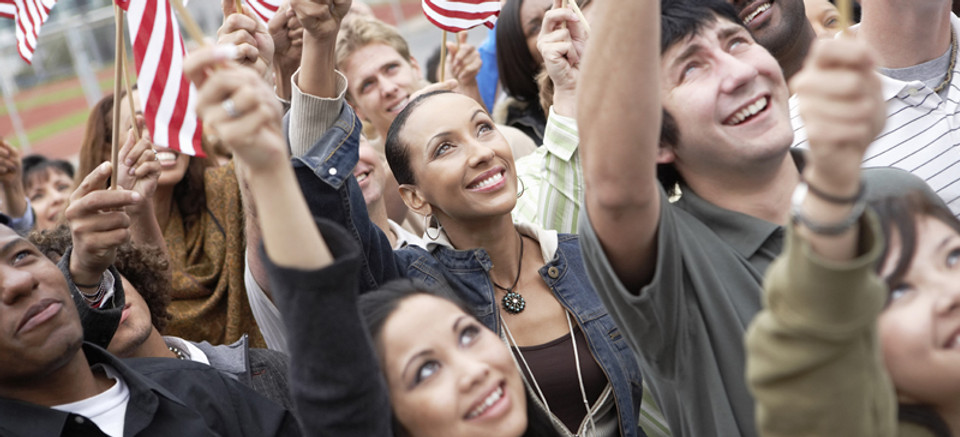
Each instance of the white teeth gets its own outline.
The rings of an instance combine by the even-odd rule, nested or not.
[[[481,189],[491,185],[497,183],[503,179],[503,173],[497,173],[490,177],[481,181],[472,187],[476,189]]]
[[[356,176],[356,179],[358,183],[359,183],[365,180],[369,176],[369,172],[365,172]]]
[[[728,125],[735,125],[739,124],[749,117],[756,114],[766,108],[768,102],[766,97],[763,97],[752,104],[741,110],[732,116],[727,122]]]
[[[771,7],[771,3],[765,3],[761,5],[750,14],[743,19],[744,23],[749,25],[750,22],[754,19],[761,13],[767,10]]]
[[[409,99],[408,98],[404,98],[403,100],[396,105],[393,106],[387,109],[389,113],[390,112],[398,112],[402,110],[406,105],[407,104]]]
[[[159,161],[172,161],[177,159],[177,155],[175,153],[169,152],[158,152],[157,151],[156,156]]]
[[[493,392],[479,405],[467,415],[467,420],[478,416],[482,414],[492,405],[502,398],[503,394],[503,389],[501,385]]]

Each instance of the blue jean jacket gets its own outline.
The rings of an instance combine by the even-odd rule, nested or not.
[[[414,245],[393,252],[387,237],[369,219],[362,193],[351,172],[357,163],[361,123],[349,105],[344,104],[337,122],[316,142],[305,156],[292,160],[299,183],[313,215],[330,219],[342,225],[360,242],[365,258],[360,275],[361,293],[375,289],[386,281],[400,277],[417,278],[429,284],[442,284],[452,289],[468,305],[483,324],[499,334],[500,322],[494,288],[488,274],[493,264],[484,249],[458,250],[438,246],[430,252]],[[587,338],[592,354],[606,375],[613,389],[619,417],[622,436],[644,435],[637,425],[642,395],[641,374],[632,352],[595,292],[584,269],[578,239],[575,235],[560,234],[556,256],[538,271],[542,279],[554,293],[560,303],[571,312]],[[285,118],[285,130],[289,127]]]

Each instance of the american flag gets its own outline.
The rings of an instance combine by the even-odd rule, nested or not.
[[[256,15],[262,19],[264,23],[267,23],[276,13],[280,5],[280,0],[246,0],[245,2],[253,11]]]
[[[127,12],[128,27],[132,43],[138,77],[137,82],[140,94],[141,106],[150,133],[155,144],[168,147],[189,155],[205,156],[201,146],[202,128],[195,111],[197,91],[183,74],[184,47],[178,24],[168,0],[117,0],[117,4]]]
[[[27,63],[31,63],[33,53],[37,45],[37,40],[43,24],[47,19],[55,4],[55,0],[0,0],[0,17],[9,18],[15,20],[15,31],[17,42],[17,48],[20,55]]]
[[[422,0],[422,8],[427,19],[441,29],[451,32],[459,32],[470,29],[482,24],[492,29],[500,11],[500,0]]]
[[[280,5],[280,0],[246,0],[244,1],[263,22],[266,23],[275,15]],[[184,0],[182,5],[186,6],[189,1]],[[6,0],[0,0],[1,2]]]

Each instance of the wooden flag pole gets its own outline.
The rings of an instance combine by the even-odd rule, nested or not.
[[[442,30],[442,37],[440,50],[440,72],[439,81],[441,82],[445,81],[445,75],[446,53],[447,30]]]
[[[173,6],[177,14],[182,21],[187,32],[193,40],[194,39],[202,47],[207,46],[203,33],[192,16],[183,5],[182,0],[171,0],[170,2]]]
[[[590,32],[590,28],[589,23],[583,14],[581,10],[575,1],[569,3],[569,6],[578,17],[580,21],[581,25],[586,33],[589,34]],[[564,0],[565,4],[568,0]],[[566,5],[563,6],[566,7]]]
[[[124,83],[130,112],[132,119],[132,126],[137,139],[141,138],[141,131],[136,119],[136,109],[132,94],[132,81],[130,77],[129,70],[127,67],[129,64],[125,48],[125,46],[122,51],[122,58],[124,69]]]
[[[123,35],[123,25],[124,17],[122,11],[118,5],[114,4],[116,29],[115,72],[114,94],[115,98],[113,113],[113,120],[111,154],[112,173],[111,178],[110,189],[118,189],[118,164],[120,129],[120,111],[117,99],[120,95],[123,81],[123,70],[124,66],[123,57],[124,44]]]
[[[243,11],[242,0],[235,0],[235,6],[238,13],[243,14]]]
[[[837,0],[836,4],[838,9],[840,21],[841,31],[844,32],[847,30],[852,23],[852,6],[850,0]]]

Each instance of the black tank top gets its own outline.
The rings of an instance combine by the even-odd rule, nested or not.
[[[580,388],[571,338],[568,334],[542,345],[518,347],[533,372],[537,383],[545,396],[551,412],[564,423],[571,432],[576,433],[587,412]],[[593,358],[586,339],[576,324],[574,330],[585,391],[591,407],[607,385],[606,375]],[[533,384],[529,373],[523,368],[524,377]],[[517,356],[522,368],[522,360]]]

